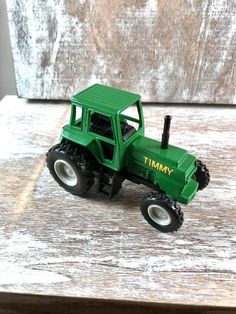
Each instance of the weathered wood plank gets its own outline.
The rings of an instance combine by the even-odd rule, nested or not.
[[[0,193],[1,222],[0,227],[0,291],[70,296],[134,301],[223,306],[236,307],[236,181],[235,148],[236,136],[235,125],[236,111],[231,108],[207,108],[199,106],[179,108],[175,106],[144,106],[144,112],[147,126],[146,135],[156,138],[161,138],[163,116],[167,113],[172,114],[173,118],[170,142],[175,145],[184,147],[205,161],[210,168],[211,176],[211,183],[207,189],[199,193],[191,204],[184,208],[186,222],[176,234],[161,234],[146,223],[142,217],[139,208],[139,203],[148,188],[125,181],[122,190],[111,202],[102,195],[95,194],[95,186],[86,198],[81,198],[68,194],[54,182],[45,166],[45,153],[57,140],[60,127],[66,123],[70,111],[66,105],[54,104],[31,103],[12,97],[6,97],[0,104],[0,130],[1,134],[0,169],[1,182]]]
[[[144,101],[171,102],[211,103],[236,104],[235,92],[236,80],[235,64],[236,38],[236,11],[235,0],[209,0],[165,1],[161,0],[101,1],[77,1],[67,0],[47,1],[7,0],[12,47],[15,66],[18,95],[27,98],[66,99],[76,92],[96,82],[106,83],[115,87],[125,88],[141,94]]]

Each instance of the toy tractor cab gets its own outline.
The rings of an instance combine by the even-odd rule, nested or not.
[[[151,139],[144,136],[144,122],[140,95],[105,86],[96,84],[72,97],[70,123],[62,129],[60,143],[52,147],[47,154],[47,165],[53,177],[64,189],[73,194],[82,196],[86,194],[94,183],[94,179],[97,178],[97,191],[106,194],[111,198],[119,192],[122,183],[125,179],[151,187],[154,191],[145,196],[141,204],[141,211],[145,219],[153,226],[163,232],[176,231],[183,224],[183,214],[177,202],[188,204],[193,198],[198,190],[205,188],[209,182],[209,172],[206,166],[185,150],[168,144],[171,117],[166,115],[165,120],[162,142]]]

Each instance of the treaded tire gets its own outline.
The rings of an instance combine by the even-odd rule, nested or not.
[[[63,142],[52,147],[48,152],[46,156],[47,165],[52,176],[59,185],[72,194],[82,196],[86,194],[94,183],[94,176],[91,164],[85,150],[75,144],[68,141],[63,141]],[[59,162],[59,166],[62,170],[64,164],[71,173],[72,175],[72,181],[69,177],[64,170],[58,173],[57,166]],[[61,175],[64,171],[64,177]]]
[[[202,190],[209,184],[210,180],[210,176],[209,171],[207,167],[201,160],[197,160],[197,170],[194,176],[195,176],[195,180],[199,183],[198,190]]]
[[[183,217],[183,213],[179,205],[172,200],[167,197],[164,193],[160,192],[154,192],[148,193],[143,199],[140,207],[142,214],[149,224],[160,231],[165,233],[168,232],[172,232],[176,231],[180,228],[183,223],[184,218]],[[159,215],[163,215],[164,213],[164,218]]]

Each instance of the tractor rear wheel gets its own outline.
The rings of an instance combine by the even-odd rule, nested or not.
[[[210,176],[209,171],[207,167],[201,160],[197,160],[197,170],[195,174],[194,173],[195,180],[199,183],[198,190],[202,190],[208,185],[210,180]]]
[[[178,205],[172,200],[167,197],[164,193],[160,192],[151,192],[145,196],[141,203],[140,207],[142,214],[149,224],[150,224],[155,228],[164,233],[177,231],[181,226],[183,222],[183,213],[179,205]]]
[[[94,176],[91,164],[88,159],[86,155],[86,151],[78,146],[68,141],[65,141],[61,143],[54,146],[48,151],[47,156],[47,165],[51,174],[57,183],[67,191],[73,194],[81,196],[85,195],[94,183]]]

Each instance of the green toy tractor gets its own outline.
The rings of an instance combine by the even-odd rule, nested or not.
[[[47,165],[53,178],[67,191],[73,194],[81,196],[85,195],[93,185],[96,177],[97,192],[102,192],[111,198],[117,194],[121,187],[122,182],[126,179],[138,184],[146,185],[154,190],[143,197],[140,208],[145,219],[154,227],[163,232],[174,232],[183,224],[183,214],[180,207],[176,202],[187,204],[193,199],[197,191],[203,189],[208,185],[210,177],[206,166],[185,150],[168,144],[171,116],[166,116],[161,142],[148,138],[144,136],[144,120],[140,95],[105,86],[96,84],[73,96],[71,100],[71,113],[69,125],[63,126],[60,143],[52,147],[47,154]]]

